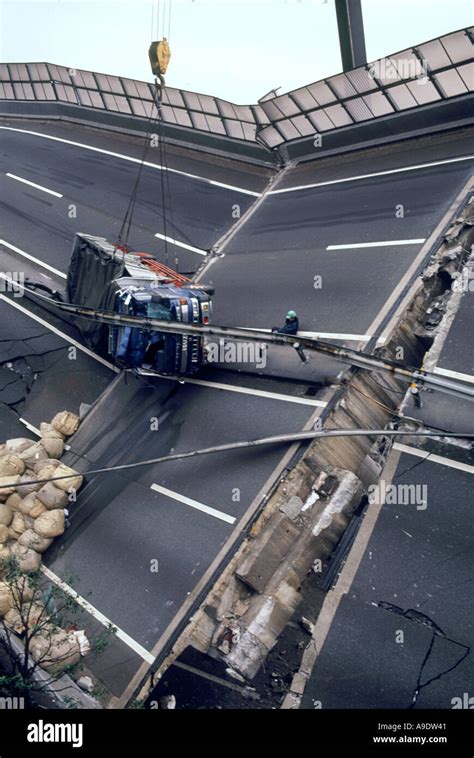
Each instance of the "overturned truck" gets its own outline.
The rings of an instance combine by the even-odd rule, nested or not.
[[[66,291],[64,295],[57,293],[58,298],[74,305],[122,314],[192,324],[209,324],[212,310],[211,296],[214,289],[205,285],[194,285],[191,280],[160,263],[148,253],[130,252],[113,245],[104,238],[78,233],[75,238],[71,259],[67,274]],[[161,374],[184,375],[196,373],[204,361],[203,337],[196,335],[181,335],[161,332],[143,327],[107,325],[93,319],[72,315],[73,322],[81,332],[87,345],[96,352],[109,356],[119,366],[129,368],[144,368]]]

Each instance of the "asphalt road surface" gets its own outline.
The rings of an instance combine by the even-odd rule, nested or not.
[[[317,332],[344,344],[365,343],[370,335],[370,327],[420,251],[424,242],[463,186],[472,167],[472,133],[432,138],[338,160],[310,163],[287,172],[280,184],[270,185],[272,170],[171,148],[168,159],[172,212],[163,223],[160,169],[144,167],[131,236],[132,245],[166,260],[165,244],[155,234],[168,235],[168,263],[178,257],[180,271],[197,271],[209,249],[240,220],[236,234],[203,275],[216,285],[214,323],[270,328],[281,323],[289,306],[298,309],[302,331]],[[77,574],[78,587],[96,610],[87,623],[94,625],[101,616],[116,625],[121,633],[100,674],[118,695],[142,660],[151,661],[163,637],[199,594],[216,565],[228,555],[263,494],[290,456],[287,446],[254,453],[232,453],[89,479],[70,515],[71,526],[46,556],[46,564],[60,577]],[[325,407],[324,382],[342,367],[335,362],[315,360],[303,367],[293,350],[273,351],[265,369],[253,365],[212,367],[195,381],[139,380],[128,374],[122,377],[88,353],[79,350],[72,367],[66,352],[78,334],[48,314],[35,321],[38,311],[20,298],[1,298],[2,399],[10,408],[2,417],[2,435],[16,436],[24,421],[34,426],[66,407],[75,410],[98,399],[71,443],[70,460],[85,468],[114,465],[236,440],[301,429]],[[1,129],[0,199],[0,251],[21,261],[30,256],[65,273],[76,230],[116,239],[137,173],[141,141],[75,125],[4,121]],[[9,387],[12,356],[33,379],[30,392],[16,376]],[[260,203],[248,220],[241,218],[256,201]],[[159,572],[150,571],[152,560],[158,560]],[[384,175],[361,178],[362,174],[380,172]],[[337,182],[313,188],[305,184]],[[335,245],[350,245],[347,249],[327,249]]]
[[[325,708],[419,708],[448,709],[469,690],[474,674],[472,651],[474,625],[471,612],[474,565],[474,545],[472,533],[472,495],[474,464],[472,452],[465,442],[453,440],[448,444],[426,440],[417,448],[403,441],[394,445],[388,465],[396,470],[387,476],[387,485],[412,488],[410,492],[398,490],[381,507],[370,503],[344,572],[345,591],[334,588],[333,593],[341,599],[333,616],[326,620],[328,630],[303,697],[302,708],[312,708],[317,701]],[[447,336],[435,370],[455,371],[474,383],[471,346],[472,292],[466,291]],[[422,392],[423,407],[404,412],[436,429],[472,433],[472,403],[438,393]]]

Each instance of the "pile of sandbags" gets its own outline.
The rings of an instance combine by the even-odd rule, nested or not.
[[[40,441],[23,438],[10,439],[0,446],[0,485],[11,485],[0,488],[0,561],[10,556],[15,557],[21,570],[28,572],[38,570],[41,563],[41,555],[51,544],[53,539],[63,533],[65,528],[65,513],[71,494],[76,492],[82,486],[83,476],[60,461],[65,445],[65,438],[73,434],[79,426],[79,417],[71,412],[65,411],[55,415],[50,423],[40,423]],[[47,481],[54,477],[68,477],[57,481]]]
[[[27,584],[28,577],[15,581],[15,590],[5,580],[2,562],[5,558],[14,557],[20,570],[27,573],[39,571],[42,554],[65,529],[65,509],[83,483],[83,476],[59,460],[65,449],[65,439],[78,431],[79,416],[66,411],[57,414],[50,423],[40,423],[40,440],[24,438],[11,439],[0,445],[0,485],[10,485],[0,489],[0,617],[8,628],[20,635],[25,629],[25,623],[31,626],[38,617],[47,622],[43,628],[29,640],[32,659],[41,662],[41,666],[51,673],[58,673],[67,666],[77,663],[89,650],[88,642],[83,632],[66,631],[51,624],[42,604],[32,600],[33,595]],[[47,481],[54,477],[67,477],[56,481]],[[17,595],[19,580],[22,594]]]

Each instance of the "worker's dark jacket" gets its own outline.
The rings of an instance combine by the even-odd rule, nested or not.
[[[299,328],[299,322],[298,317],[294,319],[287,319],[284,326],[278,329],[278,333],[289,334],[293,334],[293,335],[297,333]]]

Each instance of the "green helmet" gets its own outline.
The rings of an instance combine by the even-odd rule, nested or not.
[[[289,310],[286,317],[288,319],[292,319],[297,318],[297,315],[295,311],[293,310]]]

